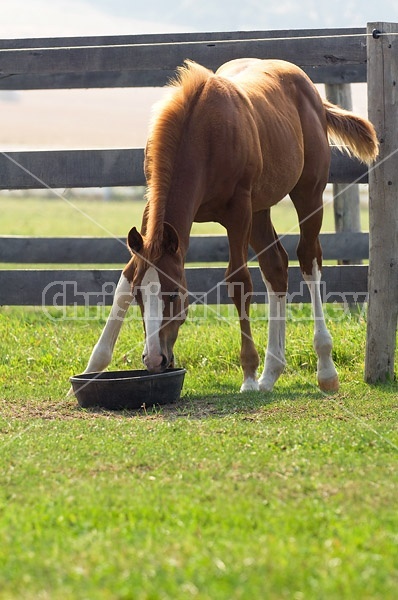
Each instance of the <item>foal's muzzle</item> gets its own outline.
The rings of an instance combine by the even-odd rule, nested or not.
[[[171,357],[171,360],[168,359],[166,355],[162,353],[154,359],[150,359],[147,354],[142,354],[142,360],[144,364],[149,372],[157,373],[161,373],[174,363],[174,356]]]

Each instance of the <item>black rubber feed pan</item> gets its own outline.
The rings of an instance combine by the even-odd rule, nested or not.
[[[76,375],[70,378],[73,390],[80,406],[86,408],[97,406],[112,410],[135,409],[145,406],[162,405],[177,401],[180,397],[186,369],[174,368],[159,374],[151,374],[145,370],[108,371],[99,373],[89,373]]]

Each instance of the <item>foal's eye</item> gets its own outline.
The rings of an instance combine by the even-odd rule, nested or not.
[[[177,290],[174,292],[169,294],[169,298],[170,302],[174,302],[177,299],[178,295],[178,290]]]

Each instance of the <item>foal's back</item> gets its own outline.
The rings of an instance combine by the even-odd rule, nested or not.
[[[249,100],[257,128],[262,157],[262,173],[254,184],[252,195],[253,211],[272,206],[292,191],[301,178],[309,176],[315,171],[318,179],[327,182],[330,159],[330,153],[326,129],[325,111],[322,100],[312,82],[300,68],[290,63],[278,60],[238,59],[222,65],[215,74],[227,78],[245,93]]]

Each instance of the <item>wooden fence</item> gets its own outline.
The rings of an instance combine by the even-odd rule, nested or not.
[[[100,269],[58,270],[45,269],[26,270],[0,271],[0,304],[21,305],[60,305],[61,301],[66,305],[111,304],[115,285],[120,275],[120,270]],[[123,238],[32,238],[21,236],[0,236],[0,255],[2,262],[27,263],[70,263],[125,264],[130,256]],[[323,267],[324,302],[364,302],[367,296],[367,267],[361,266]],[[230,302],[223,282],[225,267],[191,267],[187,269],[188,288],[191,293],[191,301],[211,290],[206,299],[207,303]],[[359,261],[368,257],[368,233],[363,233],[322,234],[321,239],[325,259],[335,260],[342,259]],[[186,263],[228,263],[228,245],[226,236],[192,236]],[[310,302],[309,294],[298,267],[289,267],[289,302]],[[255,293],[252,301],[261,302],[266,301],[265,289],[258,268],[250,267]],[[280,237],[292,261],[296,259],[295,249],[299,239],[298,235],[289,234]],[[249,261],[255,260],[254,252],[249,252]],[[61,282],[68,282],[68,286],[63,286]]]
[[[390,59],[385,51],[380,61],[374,47],[381,37],[380,47],[395,47],[395,37],[387,40],[385,31],[395,31],[397,26],[382,28],[387,24],[372,24],[368,28],[321,30],[182,34],[15,40],[0,40],[0,90],[162,86],[174,73],[176,68],[188,57],[214,70],[228,60],[241,57],[280,58],[299,64],[316,83],[336,84],[372,81],[370,100],[376,112],[383,92],[375,88],[376,73],[382,66],[387,74]],[[117,150],[101,150],[14,152],[0,154],[0,189],[29,189],[144,185],[143,149]],[[79,304],[83,294],[89,295],[90,303],[109,302],[112,298],[104,293],[104,284],[116,282],[119,272],[111,270],[8,270],[0,272],[0,304],[33,304],[52,303],[62,296],[62,282],[75,282],[74,292],[65,294],[66,303]],[[3,237],[0,241],[0,262],[24,262],[29,255],[29,262],[53,261],[82,263],[110,255],[124,263],[126,251],[119,241],[93,239],[53,241]],[[322,273],[326,288],[325,301],[341,301],[343,293],[349,302],[359,293],[362,301],[367,295],[367,266],[353,266],[325,267]],[[366,258],[368,243],[366,235],[339,234],[331,243],[324,237],[325,258]],[[368,181],[367,170],[357,162],[340,153],[333,152],[329,182],[350,184]],[[217,288],[217,281],[222,280],[224,269],[214,268],[188,269],[188,283],[193,295]],[[309,301],[297,267],[290,267],[289,293],[292,301]],[[205,244],[209,254],[198,256],[193,249],[201,245],[196,239],[192,240],[189,259],[215,261],[215,247],[221,247],[224,260],[225,242],[215,238]],[[253,274],[255,292],[264,300],[264,288],[257,272]],[[336,242],[345,244],[345,252],[336,257]],[[292,247],[297,241],[287,236],[285,242]],[[346,249],[353,242],[356,249]],[[45,290],[54,292],[43,296]],[[329,255],[328,242],[333,252]]]

